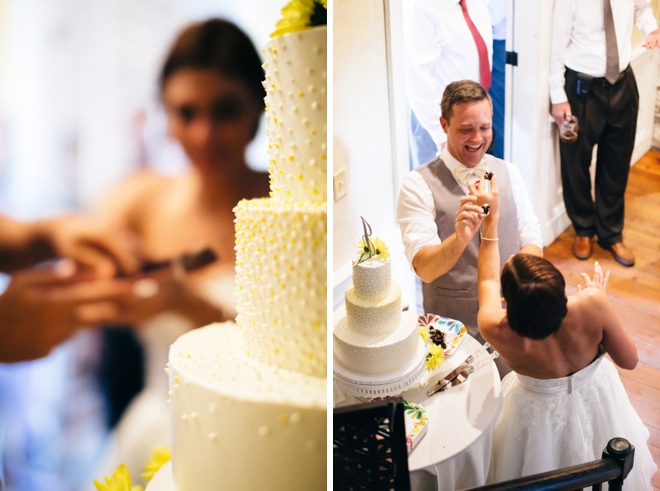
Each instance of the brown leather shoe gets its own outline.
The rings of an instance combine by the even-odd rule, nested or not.
[[[589,258],[592,254],[593,250],[593,238],[586,236],[576,236],[575,241],[573,247],[573,252],[575,257],[581,260],[585,260]]]
[[[619,242],[604,248],[611,252],[614,260],[626,267],[630,267],[634,266],[635,262],[635,258],[633,253],[623,242]]]

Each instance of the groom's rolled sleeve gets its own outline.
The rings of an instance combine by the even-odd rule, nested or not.
[[[441,244],[435,220],[435,206],[433,196],[422,176],[417,171],[412,171],[403,181],[398,200],[397,209],[397,222],[401,231],[405,254],[413,271],[413,260],[416,254],[423,248]]]

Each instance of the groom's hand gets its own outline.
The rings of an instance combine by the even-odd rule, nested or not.
[[[474,235],[479,229],[482,219],[482,209],[477,203],[477,197],[473,195],[468,195],[461,197],[459,209],[456,214],[455,230],[457,238],[463,243],[465,244],[469,243]]]

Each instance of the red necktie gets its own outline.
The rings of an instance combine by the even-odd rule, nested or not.
[[[488,50],[483,38],[474,24],[469,15],[467,8],[466,0],[460,0],[460,4],[467,24],[470,30],[477,48],[479,56],[480,78],[480,83],[487,92],[489,90],[491,83],[491,73],[489,61]]]

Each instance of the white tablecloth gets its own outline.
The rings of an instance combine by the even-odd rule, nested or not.
[[[424,491],[453,491],[483,485],[488,475],[493,427],[502,407],[501,385],[498,371],[493,361],[471,375],[465,383],[427,397],[427,390],[446,374],[455,368],[479,347],[479,343],[468,334],[454,353],[434,372],[429,377],[426,383],[401,395],[406,400],[420,404],[426,408],[429,420],[425,435],[416,444],[409,456],[409,467],[412,490]],[[338,405],[353,404],[359,402],[350,395]]]

